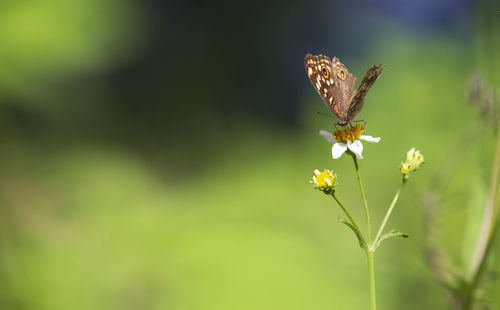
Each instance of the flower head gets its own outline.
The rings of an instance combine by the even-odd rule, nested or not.
[[[332,171],[326,169],[322,172],[315,168],[313,177],[311,182],[315,188],[320,190],[324,192],[326,194],[330,194],[334,192],[337,184],[336,180],[337,178],[336,174]]]
[[[342,154],[348,150],[355,154],[358,158],[362,159],[364,157],[362,155],[363,145],[360,140],[362,140],[373,143],[380,142],[380,137],[375,138],[371,136],[361,134],[364,132],[364,126],[355,125],[353,126],[347,126],[344,128],[337,130],[332,133],[322,130],[319,133],[324,139],[333,144],[332,151],[332,157],[337,160]]]
[[[421,167],[424,162],[424,158],[420,151],[416,150],[413,148],[407,152],[406,157],[404,162],[401,162],[400,166],[400,170],[402,174],[404,180],[407,180],[409,178],[410,174],[417,170],[420,166]]]

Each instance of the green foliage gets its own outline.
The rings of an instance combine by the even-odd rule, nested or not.
[[[366,243],[364,242],[361,234],[359,230],[352,224],[345,219],[341,217],[337,217],[339,222],[344,224],[352,230],[358,239],[359,245],[362,249],[366,249],[367,247]]]
[[[82,74],[104,70],[128,59],[136,53],[142,28],[140,6],[129,0],[121,1],[76,0],[72,1],[46,0],[44,1],[3,1],[0,5],[0,61],[0,95],[21,98],[26,102],[37,98],[50,96],[50,91],[55,81]]]
[[[1,309],[197,309],[367,309],[365,260],[351,241],[352,235],[334,220],[342,212],[329,197],[315,193],[307,182],[313,167],[335,169],[340,183],[336,192],[356,219],[364,218],[351,160],[346,156],[334,162],[329,156],[330,148],[316,133],[321,129],[331,129],[332,121],[314,114],[322,105],[308,84],[301,129],[293,132],[279,132],[256,123],[243,124],[230,134],[243,138],[242,144],[223,144],[218,136],[205,137],[220,150],[215,158],[204,159],[204,151],[195,144],[189,152],[197,153],[200,162],[175,162],[164,166],[132,151],[104,141],[74,141],[69,145],[59,136],[43,136],[33,144],[14,134],[5,139],[0,155],[3,167],[2,183],[0,275],[4,285],[0,293]],[[476,121],[473,110],[465,105],[463,88],[473,67],[462,48],[439,38],[431,41],[404,42],[381,49],[359,60],[358,66],[380,60],[387,66],[366,100],[366,105],[359,118],[368,120],[367,133],[383,137],[379,144],[366,146],[361,164],[370,205],[387,206],[400,180],[398,166],[402,155],[411,147],[417,144],[426,157],[426,165],[401,197],[390,223],[404,228],[413,238],[396,246],[390,242],[378,250],[376,266],[379,309],[444,309],[447,297],[432,277],[422,255],[422,211],[417,200],[419,189],[423,188],[465,130]],[[446,249],[460,257],[471,182],[490,160],[488,150],[492,138],[487,136],[458,169],[446,190],[450,197],[443,208],[441,237]],[[63,70],[91,59],[97,63],[112,57],[104,52],[108,47],[87,41],[74,43],[74,15],[68,15],[69,27],[62,27],[54,20],[41,29],[41,39],[27,47],[43,49],[43,38],[53,32],[61,42],[42,51],[43,61],[29,60],[23,65],[21,56],[12,64],[25,66],[45,79],[46,69],[60,60]],[[18,94],[37,97],[25,84],[25,75],[14,76],[10,85],[6,73],[2,71],[0,78],[1,88],[18,90]],[[73,44],[86,46],[77,60],[65,58],[76,50]],[[372,210],[372,218],[377,228],[386,210]],[[7,34],[2,25],[18,20],[16,16],[0,21],[0,33]],[[179,164],[196,167],[187,171],[168,170]],[[20,14],[35,23],[38,19],[35,11]],[[23,32],[9,35],[5,40],[22,40]],[[4,55],[16,56],[17,50],[3,50]],[[494,289],[487,296],[498,304]],[[385,237],[405,235],[395,230]],[[98,19],[104,29],[106,19]],[[498,289],[498,280],[491,287]]]
[[[389,238],[396,237],[408,238],[409,236],[396,229],[392,229],[392,230],[386,233],[382,234],[379,241],[375,246],[376,248],[380,246],[381,242]]]

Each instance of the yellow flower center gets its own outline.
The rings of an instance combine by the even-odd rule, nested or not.
[[[332,186],[333,185],[335,181],[334,179],[328,171],[324,171],[317,175],[316,174],[316,179],[319,188],[325,189]]]
[[[354,142],[354,141],[359,139],[364,130],[364,126],[356,125],[354,126],[348,126],[345,128],[340,129],[333,132],[333,135],[336,141],[342,143],[346,143],[349,141]]]

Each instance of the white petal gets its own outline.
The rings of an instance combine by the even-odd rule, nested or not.
[[[362,153],[363,147],[362,143],[358,140],[357,140],[353,142],[348,141],[348,145],[347,145],[350,151],[352,151],[358,158],[362,159]]]
[[[334,143],[333,147],[332,148],[332,155],[333,159],[338,159],[347,149],[348,148],[346,144],[342,143]]]
[[[376,138],[371,136],[366,135],[362,135],[361,134],[360,139],[371,143],[375,143],[379,142],[381,138],[379,137]]]
[[[336,141],[332,133],[329,132],[324,130],[321,130],[319,133],[319,135],[323,137],[327,142],[332,143],[332,144],[336,142]]]
[[[410,149],[407,153],[407,161],[413,160],[411,159],[414,157],[415,153],[415,148]]]

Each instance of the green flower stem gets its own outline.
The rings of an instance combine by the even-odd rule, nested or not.
[[[371,242],[371,233],[370,216],[366,198],[363,187],[358,164],[356,155],[351,152],[351,155],[353,158],[356,171],[359,185],[364,205],[365,212],[367,225],[367,234],[369,242]]]
[[[467,310],[472,309],[474,305],[475,300],[478,287],[483,276],[486,270],[486,261],[490,254],[493,247],[496,235],[498,235],[497,231],[498,225],[494,226],[489,239],[485,250],[484,257],[482,260],[474,277],[470,282],[468,291],[465,295],[464,301],[464,305],[462,309]]]
[[[464,310],[472,309],[477,288],[486,270],[486,262],[491,253],[495,238],[498,233],[498,211],[500,203],[500,183],[498,182],[500,161],[500,127],[497,134],[497,140],[490,184],[490,195],[484,212],[481,231],[477,243],[473,260],[470,267],[469,274],[469,289],[464,299]]]
[[[332,193],[332,196],[336,201],[339,205],[350,221],[351,223],[356,229],[359,232],[361,240],[363,241],[363,243],[367,244],[364,238],[364,237],[359,229],[359,228],[355,221],[347,210],[336,196],[334,191],[334,193]]]
[[[376,310],[376,294],[375,283],[374,260],[374,250],[370,248],[366,248],[367,258],[368,262],[369,280],[370,309],[371,310]],[[351,153],[354,163],[357,175],[359,185],[363,201],[366,219],[367,225],[367,233],[369,242],[371,242],[371,230],[370,217],[369,210],[362,182],[356,155]]]
[[[500,161],[500,127],[498,131],[493,166],[492,164],[489,191],[489,195],[484,212],[480,231],[473,257],[469,270],[468,278],[472,280],[477,273],[482,262],[485,258],[485,251],[495,223],[498,206],[498,199],[500,183],[498,182]]]
[[[370,301],[370,310],[376,310],[376,298],[375,281],[374,260],[374,252],[370,249],[366,250],[368,262],[369,277],[369,281]]]
[[[384,229],[392,212],[401,192],[403,189],[405,185],[407,180],[403,178],[403,180],[400,187],[396,193],[390,205],[381,225],[373,242],[372,247],[375,248],[379,242]]]

